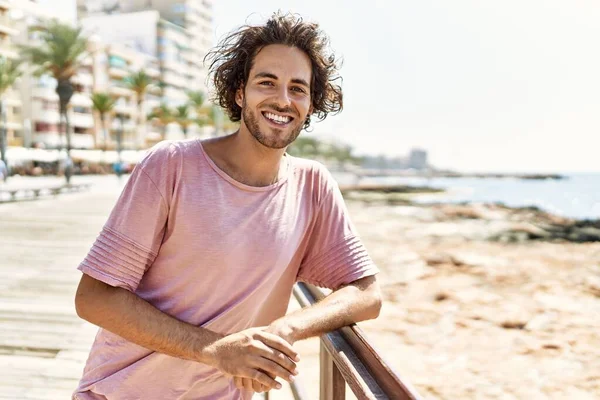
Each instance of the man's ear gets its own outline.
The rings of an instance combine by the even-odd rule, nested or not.
[[[241,108],[243,107],[244,91],[244,89],[242,85],[241,87],[236,90],[235,99],[237,105]]]

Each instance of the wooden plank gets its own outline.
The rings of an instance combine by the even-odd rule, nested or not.
[[[345,400],[345,389],[346,383],[342,375],[334,362],[332,356],[321,341],[320,358],[320,400]]]

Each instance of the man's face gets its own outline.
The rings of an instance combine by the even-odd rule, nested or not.
[[[312,111],[310,91],[311,76],[312,72],[310,59],[304,52],[294,47],[283,45],[269,45],[260,50],[254,59],[245,88],[239,89],[236,95],[236,102],[242,109],[242,122],[257,141],[268,148],[277,149],[284,149],[297,138],[304,125],[306,118]]]

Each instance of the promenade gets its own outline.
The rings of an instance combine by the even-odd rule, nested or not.
[[[73,183],[94,183],[89,191],[64,194],[39,200],[0,204],[0,399],[53,399],[69,399],[80,377],[97,328],[77,317],[74,307],[74,295],[81,273],[75,268],[85,256],[105,221],[124,184],[126,177],[120,183],[115,176],[98,177],[73,177]],[[12,178],[4,187],[30,187],[34,185],[50,185],[64,183],[62,178],[46,177],[42,178]],[[297,344],[304,360],[303,365],[309,360],[311,365],[318,362],[318,340],[314,339]],[[306,368],[306,388],[310,396],[318,396],[318,368]],[[285,384],[281,391],[273,391],[271,399],[292,399],[289,388]],[[291,307],[298,307],[294,301]]]
[[[77,383],[97,328],[76,317],[73,300],[80,273],[76,268],[94,240],[118,194],[119,185],[116,177],[93,178],[97,184],[88,192],[64,194],[54,198],[50,197],[36,201],[0,204],[0,399],[68,399]],[[61,183],[65,180],[57,178],[44,178],[35,181],[25,178],[14,178],[7,183],[11,187]],[[74,183],[86,181],[75,177]]]

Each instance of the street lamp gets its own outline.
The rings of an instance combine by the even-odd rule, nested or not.
[[[121,155],[124,126],[123,119],[123,114],[116,114],[119,121],[119,127],[117,131],[117,162],[115,170],[117,176],[120,178],[122,174],[122,160]]]

